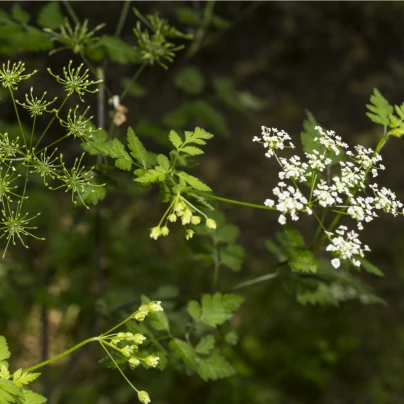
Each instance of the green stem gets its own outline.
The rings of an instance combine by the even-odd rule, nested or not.
[[[102,334],[101,335],[103,338],[106,335],[110,334],[111,332],[120,327],[130,320],[133,316],[133,313],[132,315],[128,317],[120,323],[117,325],[113,327],[109,330]]]
[[[220,197],[210,194],[198,191],[197,192],[198,194],[209,198],[218,200],[224,202],[249,207],[260,209],[275,211],[278,210],[274,207],[270,207],[263,205],[261,205],[234,200],[226,198]]]
[[[109,357],[121,374],[130,386],[137,392],[139,391],[136,388],[129,380],[121,369],[112,356],[104,345],[104,344],[100,339],[100,343],[103,348],[106,352]]]
[[[95,341],[99,341],[99,337],[93,337],[87,339],[83,341],[71,348],[56,356],[38,364],[29,368],[23,370],[25,371],[22,372],[31,372],[35,370],[51,363],[63,357],[68,355],[73,352],[85,345],[91,342]]]
[[[69,2],[69,1],[64,0],[63,3],[68,13],[76,25],[80,23],[80,21],[77,16]]]
[[[212,17],[215,4],[215,0],[208,0],[204,9],[202,23],[195,35],[195,38],[187,54],[187,60],[191,59],[198,51],[202,44],[202,42],[205,36],[206,30],[210,22]]]
[[[257,283],[260,283],[264,281],[273,279],[279,276],[278,273],[272,273],[264,275],[245,281],[240,283],[236,285],[232,288],[232,290],[236,290],[249,286],[253,285]]]
[[[68,96],[67,95],[57,111],[56,110],[55,114],[48,124],[44,131],[41,135],[34,148],[35,149],[37,148],[41,141],[56,118],[66,102],[68,98]]]
[[[32,128],[30,140],[29,150],[31,150],[32,146],[33,137],[35,129],[36,123],[36,115],[34,115],[33,125]]]
[[[20,131],[22,135],[25,146],[27,149],[27,145],[24,132],[23,130],[21,121],[19,115],[13,92],[11,88],[9,88],[10,93],[14,107],[15,111],[19,126]]]
[[[131,1],[129,0],[128,0],[124,2],[116,29],[115,33],[115,37],[119,37],[121,33],[127,17],[130,6]]]
[[[36,153],[40,153],[46,149],[51,147],[63,140],[69,136],[69,134],[67,134],[57,140],[53,142],[49,145],[48,145],[42,149],[38,152]]]
[[[273,272],[257,276],[237,284],[230,289],[232,290],[236,290],[249,286],[268,280],[270,280],[280,276],[281,275],[277,272]],[[273,271],[279,269],[284,266],[288,264],[288,260],[280,262],[274,266],[269,270]]]
[[[139,67],[130,81],[124,89],[119,98],[121,102],[125,97],[133,83],[135,82],[142,72],[146,66],[146,63],[142,63]]]

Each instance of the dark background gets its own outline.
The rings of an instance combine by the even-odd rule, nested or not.
[[[185,103],[201,99],[208,100],[223,118],[225,125],[217,134],[218,125],[201,120],[197,123],[217,136],[210,142],[197,170],[201,178],[212,187],[217,195],[259,204],[270,196],[276,177],[276,165],[265,158],[262,148],[252,142],[252,136],[259,135],[261,125],[285,129],[298,144],[306,109],[310,110],[324,127],[335,130],[348,143],[374,147],[381,135],[381,128],[371,123],[365,115],[365,105],[376,86],[391,103],[400,104],[404,101],[404,55],[402,27],[404,19],[404,2],[217,2],[213,12],[229,22],[226,28],[209,30],[201,47],[193,58],[187,60],[181,52],[168,71],[155,66],[146,70],[138,82],[146,91],[142,97],[127,97],[128,120],[118,132],[131,124],[149,147],[164,151],[164,142],[158,134],[171,129],[164,124],[164,115]],[[234,319],[241,339],[231,355],[240,376],[217,382],[203,383],[196,375],[188,377],[171,370],[138,373],[133,379],[151,394],[153,403],[252,403],[384,404],[404,402],[404,378],[403,219],[382,217],[369,226],[363,241],[371,247],[371,259],[386,273],[384,278],[360,275],[388,305],[363,305],[358,301],[348,301],[337,307],[301,306],[277,279],[242,290],[248,299]],[[94,208],[89,212],[73,210],[63,193],[51,194],[33,188],[33,203],[48,213],[41,218],[47,242],[34,244],[29,251],[15,248],[0,266],[0,326],[22,368],[32,365],[103,329],[103,321],[121,320],[120,309],[162,286],[178,287],[178,306],[199,295],[210,291],[211,274],[193,259],[192,249],[177,229],[169,238],[156,242],[149,239],[147,230],[158,221],[163,211],[157,192],[141,190],[122,172],[101,205],[101,231],[94,228]],[[48,394],[51,403],[129,403],[135,400],[130,389],[116,372],[103,369],[96,361],[102,355],[96,346],[71,359],[63,359],[45,370],[36,389]],[[279,229],[275,214],[234,206],[221,206],[229,222],[241,227],[240,242],[246,249],[246,258],[241,273],[222,274],[221,286],[224,290],[237,281],[270,268],[276,261],[265,248],[265,240],[272,238]],[[14,55],[0,54],[0,61],[24,59],[29,70],[35,68],[41,70],[29,84],[19,86],[22,94],[31,86],[54,93],[54,82],[45,72],[47,66],[57,71],[72,58],[79,60],[78,56],[64,51],[48,57],[47,52],[19,52]],[[404,142],[393,138],[383,150],[386,171],[380,175],[379,183],[395,190],[399,199],[404,199],[403,164]],[[80,19],[88,18],[92,27],[104,21],[107,25],[102,32],[113,35],[122,2],[71,2]],[[229,78],[237,90],[251,93],[256,103],[243,111],[232,109],[215,96],[212,80],[218,76]],[[174,86],[175,73],[188,63],[199,68],[207,82],[202,94],[190,97]],[[143,14],[156,11],[183,29],[188,28],[176,20],[177,7],[205,8],[204,2],[133,2]],[[107,68],[107,85],[118,92],[123,78],[133,75],[135,66],[111,64]],[[98,233],[102,240],[102,272],[104,289],[100,300],[94,267],[94,244]],[[135,46],[135,16],[130,13],[120,38]],[[14,120],[12,106],[4,99],[0,111],[1,125],[10,125]],[[106,320],[96,310],[106,302],[118,309]],[[34,16],[45,2],[22,2],[22,7]],[[155,124],[160,130],[141,132],[141,119]],[[61,146],[66,153],[78,151],[69,142]],[[311,232],[313,224],[304,222],[300,226],[303,232]],[[87,96],[86,101],[91,102],[94,115],[96,110],[96,96]],[[1,2],[0,9],[9,10],[13,2]]]

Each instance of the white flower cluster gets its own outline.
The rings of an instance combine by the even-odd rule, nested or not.
[[[268,128],[262,125],[262,138],[255,136],[253,139],[254,142],[261,142],[267,150],[266,157],[270,158],[274,155],[274,151],[278,149],[281,150],[287,147],[294,149],[296,147],[291,143],[293,142],[289,142],[289,146],[285,146],[285,142],[291,140],[291,137],[283,130],[279,131],[275,128]]]
[[[327,233],[331,241],[331,244],[327,246],[326,250],[333,252],[338,256],[331,261],[332,265],[336,268],[339,268],[340,264],[340,259],[347,259],[351,261],[354,266],[360,267],[360,261],[356,257],[364,257],[364,251],[370,251],[369,247],[365,244],[362,249],[362,244],[358,237],[360,236],[353,231],[348,232],[348,228],[345,226],[340,226],[335,232],[337,236],[330,232]]]
[[[280,224],[284,225],[286,222],[286,214],[290,214],[292,221],[297,221],[299,218],[297,214],[299,212],[306,212],[309,214],[313,213],[309,207],[307,199],[302,195],[300,191],[292,186],[288,186],[285,190],[286,184],[282,182],[279,182],[277,187],[273,189],[274,195],[278,197],[278,203],[275,205],[278,211],[282,212],[278,220]],[[271,199],[267,199],[264,204],[269,207],[274,206],[275,202]]]
[[[382,157],[372,150],[359,145],[354,147],[353,151],[332,131],[316,126],[315,129],[319,135],[313,139],[318,143],[318,149],[306,154],[304,160],[295,155],[289,158],[278,157],[277,151],[286,148],[294,148],[290,137],[286,132],[271,128],[262,127],[262,137],[254,137],[253,141],[261,143],[266,150],[265,156],[270,157],[274,156],[282,168],[279,173],[280,183],[272,190],[277,200],[267,199],[264,204],[280,212],[279,221],[282,225],[286,224],[288,214],[293,222],[299,219],[298,213],[312,214],[313,209],[320,208],[331,208],[335,211],[349,216],[356,221],[359,230],[363,230],[365,224],[378,217],[378,210],[395,215],[404,214],[403,205],[397,198],[394,192],[384,187],[380,189],[377,184],[366,184],[369,174],[373,178],[378,175],[378,171],[386,169],[381,163]],[[370,249],[366,246],[362,248],[356,232],[348,232],[346,227],[340,226],[334,233],[326,232],[331,243],[326,250],[333,252],[336,257],[331,262],[336,269],[340,266],[340,260],[349,260],[354,266],[360,266],[360,258]],[[332,157],[341,155],[343,150],[349,160],[339,162],[339,169],[331,171]],[[301,190],[310,182],[310,197],[306,198]],[[374,196],[369,196],[369,187]],[[323,173],[327,169],[328,179]],[[290,181],[291,185],[284,182]]]

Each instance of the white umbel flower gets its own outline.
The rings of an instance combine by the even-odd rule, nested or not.
[[[364,251],[370,251],[369,247],[365,244],[362,248],[362,244],[358,237],[360,236],[353,231],[348,232],[347,226],[341,226],[334,232],[337,234],[336,236],[332,233],[328,233],[329,238],[332,243],[327,246],[326,250],[332,252],[337,256],[338,260],[348,260],[355,266],[360,267],[360,258],[364,256]],[[338,269],[340,262],[335,259],[334,258],[331,262],[334,267]]]

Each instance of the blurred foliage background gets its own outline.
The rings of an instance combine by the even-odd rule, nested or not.
[[[308,109],[324,127],[333,129],[349,143],[373,147],[380,135],[365,115],[365,106],[375,86],[394,104],[404,101],[404,42],[401,25],[404,18],[404,2],[160,2],[132,2],[144,14],[157,12],[184,32],[193,32],[197,38],[187,44],[167,71],[157,66],[147,68],[125,98],[127,122],[113,130],[116,137],[123,136],[129,124],[145,144],[163,149],[170,129],[186,130],[198,125],[215,134],[197,168],[200,176],[220,196],[261,204],[267,198],[276,180],[276,168],[252,142],[252,137],[259,134],[261,125],[281,128],[298,139]],[[40,228],[47,241],[34,243],[29,250],[16,246],[0,264],[0,332],[7,337],[20,367],[29,366],[64,350],[83,339],[96,334],[139,304],[142,293],[162,300],[179,322],[186,302],[212,290],[212,266],[203,258],[203,238],[186,243],[180,230],[157,242],[149,238],[149,228],[161,218],[162,207],[157,193],[134,185],[130,177],[118,172],[110,181],[107,196],[95,210],[72,209],[68,194],[54,193],[51,198],[40,190],[34,192],[30,203],[46,213],[41,216]],[[205,383],[197,375],[187,376],[173,370],[133,373],[136,383],[152,394],[153,403],[247,403],[252,404],[315,403],[322,404],[401,403],[404,399],[404,372],[403,223],[401,219],[380,221],[370,227],[363,240],[372,247],[372,260],[386,273],[384,278],[360,275],[387,304],[362,305],[357,299],[334,305],[301,305],[286,281],[275,278],[239,290],[247,300],[231,321],[239,340],[228,356],[239,374],[225,380]],[[54,46],[40,28],[45,2],[20,1],[0,3],[0,61],[25,60],[28,70],[39,69],[28,85],[57,96],[59,90],[46,72],[48,65],[56,72],[71,59],[80,62],[79,57],[66,50],[47,56]],[[46,367],[36,387],[54,403],[128,403],[134,400],[133,393],[117,372],[99,366],[100,350],[96,345]],[[220,270],[218,290],[225,291],[248,277],[269,272],[276,262],[267,247],[279,229],[275,214],[236,206],[220,205],[238,243],[236,259]],[[103,45],[91,56],[94,63],[105,57],[109,62],[105,80],[114,93],[133,76],[138,60],[132,47],[137,43],[133,33],[136,17],[130,12],[120,36],[130,47],[112,40],[124,2],[70,2],[80,20],[89,19],[89,27],[107,23],[99,33]],[[394,138],[383,151],[386,169],[382,176],[385,185],[397,191],[398,199],[404,199],[403,164],[404,143]],[[0,90],[0,131],[15,131],[14,111],[5,91]],[[69,15],[65,2],[53,3],[62,15]],[[87,97],[96,116],[97,95]],[[4,13],[24,22],[10,26]],[[301,223],[301,231],[312,231],[309,223]],[[61,147],[68,155],[71,146],[68,142]],[[29,90],[22,82],[19,91],[23,94]],[[55,19],[53,30],[64,21]]]

